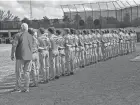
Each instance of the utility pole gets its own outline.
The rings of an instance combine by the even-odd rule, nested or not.
[[[31,0],[30,1],[30,21],[32,18],[32,4]]]

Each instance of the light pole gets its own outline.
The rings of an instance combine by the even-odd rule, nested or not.
[[[31,0],[30,1],[30,21],[32,18],[32,4]]]

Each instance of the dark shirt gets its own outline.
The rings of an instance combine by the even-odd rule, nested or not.
[[[17,60],[32,60],[32,43],[33,37],[27,32],[22,32],[24,33],[20,33],[16,34],[13,42],[13,46],[16,46],[16,49],[15,56]]]

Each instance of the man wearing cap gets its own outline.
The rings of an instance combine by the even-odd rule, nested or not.
[[[73,42],[71,34],[70,36],[71,33],[69,28],[65,28],[64,30],[65,34],[64,39],[65,37],[65,50],[66,58],[66,62],[67,74],[66,75],[74,74],[73,73],[73,71],[72,66],[73,66],[71,60],[72,62],[71,57],[72,59],[73,47]]]
[[[121,29],[119,29],[119,34],[118,32],[119,36],[119,50],[120,48],[119,53],[121,55],[123,55],[123,34]]]
[[[103,59],[105,62],[106,58],[106,35],[105,31],[102,31],[101,34],[101,41],[102,45],[101,46],[103,55]]]
[[[97,46],[98,45],[97,49],[98,53],[98,61],[101,61],[103,56],[101,46],[101,34],[98,29],[96,34],[97,36],[98,42]]]
[[[65,71],[66,73],[65,66],[65,48],[64,43],[65,45],[65,40],[63,36],[63,34],[61,30],[56,30],[56,34],[58,38],[59,36],[59,40],[58,43],[59,41],[58,45],[59,57],[59,66],[60,74],[63,76],[65,76]]]
[[[88,66],[90,64],[89,59],[89,45],[88,34],[87,30],[83,30],[83,32],[84,36],[83,34],[84,39],[84,43],[85,47],[84,45],[85,49],[85,65]]]
[[[39,49],[39,53],[40,63],[40,73],[42,74],[43,78],[40,82],[43,83],[47,83],[49,79],[49,64],[50,66],[49,61],[49,52],[50,42],[48,38],[46,36],[45,29],[44,28],[40,28],[38,31],[38,35],[39,47],[43,49]]]
[[[114,39],[113,41],[113,36],[111,32],[109,30],[109,35],[110,47],[110,60],[113,56],[113,47],[114,41],[113,43]]]
[[[92,56],[93,58],[92,49],[92,36],[90,30],[87,30],[88,34],[87,35],[89,43],[88,47],[89,45],[89,64],[92,64]]]
[[[116,57],[118,52],[117,46],[118,40],[117,36],[119,35],[117,35],[115,30],[112,30],[113,40],[113,57]]]
[[[33,36],[33,42],[32,46],[33,44],[32,49],[32,55],[33,59],[32,60],[32,64],[31,75],[33,79],[33,84],[30,85],[33,87],[34,87],[38,86],[39,78],[39,69],[40,65],[39,58],[39,51],[38,53],[39,47],[39,43],[37,37],[37,32],[35,32],[35,30],[31,28],[27,31]]]
[[[130,46],[130,40],[131,38],[129,34],[129,30],[127,30],[125,31],[126,39],[126,47],[127,51],[126,54],[129,54],[131,52],[130,49],[131,51]]]
[[[21,33],[20,31],[17,35],[16,33],[14,40],[12,44],[11,59],[11,60],[15,60],[13,59],[16,58],[16,88],[14,89],[19,90],[22,92],[29,92],[30,75],[30,74],[32,63],[32,42],[33,38],[28,32],[28,25],[25,23],[24,22],[21,26]],[[20,73],[21,75],[21,70],[23,70],[23,76],[25,80],[24,85],[23,89],[22,87],[21,89],[21,78]]]
[[[136,51],[136,47],[137,37],[136,31],[133,31],[133,43],[134,41],[133,46],[133,51]]]
[[[132,52],[136,51],[135,50],[135,43],[137,39],[136,37],[137,37],[134,31],[131,31],[131,35],[132,45]]]
[[[78,52],[77,54],[78,50],[78,38],[76,34],[76,30],[74,29],[70,29],[71,33],[72,43],[73,41],[72,45],[72,49],[73,49],[71,57],[72,71],[73,73],[74,71],[78,66],[78,60],[77,56]]]
[[[50,79],[52,80],[60,78],[59,77],[59,70],[60,72],[59,67],[59,50],[58,52],[59,44],[58,46],[59,37],[55,35],[55,28],[54,27],[50,27],[49,29],[48,27],[48,37],[50,41],[50,46],[49,50],[50,60],[49,59],[50,65],[50,70],[51,78]]]
[[[84,67],[85,65],[85,61],[84,57],[85,59],[84,54],[84,49],[85,51],[84,46],[84,39],[82,30],[79,30],[78,35],[79,42],[78,40],[79,51],[78,56],[79,54],[79,59],[80,63],[79,61],[80,64],[79,65],[80,67]]]
[[[98,57],[97,52],[97,37],[96,39],[95,31],[93,30],[91,30],[92,38],[92,55],[93,53],[92,58],[93,62],[92,60],[93,63],[97,63],[97,55]]]

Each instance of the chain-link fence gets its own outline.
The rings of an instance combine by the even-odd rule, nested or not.
[[[138,27],[140,23],[140,7],[138,3],[134,0],[118,0],[116,1],[101,2],[91,3],[80,4],[66,5],[61,5],[61,7],[63,11],[64,14],[63,19],[56,19],[51,20],[43,17],[43,19],[37,20],[33,20],[29,22],[28,21],[29,26],[38,29],[36,28],[42,27],[46,28],[50,27],[61,28],[66,28],[66,27],[70,28],[83,29],[88,28],[86,29],[97,28],[115,28],[134,27]],[[19,29],[20,27],[21,22],[17,21],[0,21],[0,30],[9,29]]]
[[[67,27],[71,27],[72,24],[75,24],[75,28],[79,29],[80,28],[118,28],[131,27],[135,27],[139,26],[140,22],[140,7],[139,5],[135,0],[131,1],[128,0],[124,1],[118,0],[116,1],[103,2],[91,3],[82,4],[66,5],[62,5],[61,7],[64,13],[64,17],[68,19],[66,21],[65,23],[67,24]]]

